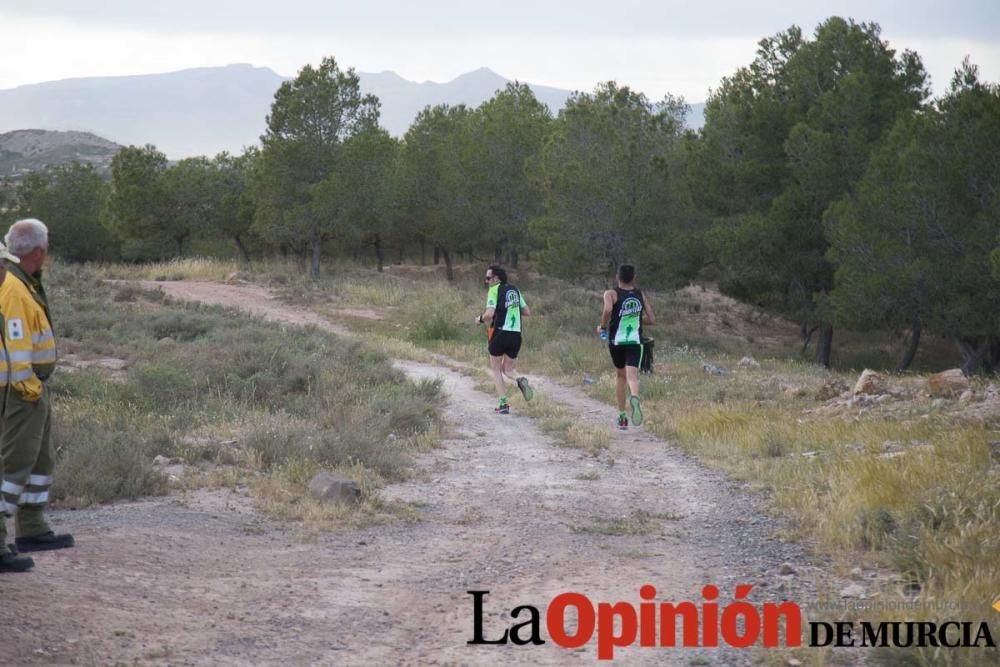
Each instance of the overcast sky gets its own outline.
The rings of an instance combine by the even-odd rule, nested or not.
[[[172,0],[154,3],[137,0],[0,0],[0,89],[55,79],[147,73],[246,62],[292,76],[304,63],[317,63],[324,55],[333,55],[341,65],[365,72],[391,70],[410,80],[446,81],[478,67],[488,67],[508,78],[574,90],[590,90],[599,81],[613,79],[658,99],[668,92],[683,96],[690,102],[702,101],[719,80],[752,60],[757,40],[797,24],[810,36],[817,24],[832,14],[879,23],[892,48],[915,50],[922,56],[937,95],[945,90],[955,67],[969,54],[986,80],[1000,81],[1000,0],[898,1],[744,0],[740,2],[653,0],[506,0],[502,2],[383,0],[352,2],[309,0]]]

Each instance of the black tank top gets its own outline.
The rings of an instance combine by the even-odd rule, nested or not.
[[[626,290],[616,286],[617,300],[613,309],[609,326],[609,345],[641,345],[642,333],[642,312],[644,308],[644,300],[640,289]]]

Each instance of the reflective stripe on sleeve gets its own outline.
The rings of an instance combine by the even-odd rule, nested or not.
[[[56,351],[53,347],[52,349],[32,353],[30,361],[33,363],[51,363],[56,361],[57,358]]]
[[[12,372],[10,379],[11,382],[18,382],[26,380],[31,378],[34,374],[33,369],[29,369],[18,371]]]
[[[54,338],[53,333],[50,329],[40,333],[32,335],[32,344],[37,345],[51,340]]]
[[[18,485],[8,480],[4,480],[0,486],[0,493],[16,496],[20,495],[24,489],[23,485]]]
[[[28,486],[47,486],[51,485],[52,481],[52,477],[48,475],[30,475],[28,482]]]
[[[47,503],[49,495],[48,490],[43,492],[33,493],[24,493],[20,495],[19,502],[20,505],[35,504],[42,504]]]

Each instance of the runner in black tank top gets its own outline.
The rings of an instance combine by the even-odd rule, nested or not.
[[[603,296],[604,304],[601,321],[598,331],[603,337],[607,335],[610,355],[617,372],[616,395],[618,410],[618,427],[627,430],[629,418],[626,412],[626,389],[631,395],[628,401],[633,425],[641,425],[643,418],[639,397],[639,369],[643,357],[642,334],[643,324],[654,325],[655,319],[651,308],[639,289],[634,286],[635,270],[631,265],[621,265],[617,276],[618,286],[613,290],[606,290]]]
[[[613,346],[640,345],[642,340],[642,315],[644,308],[644,300],[640,289],[634,288],[629,290],[619,287],[615,287],[616,299],[608,328],[609,338],[609,344]]]

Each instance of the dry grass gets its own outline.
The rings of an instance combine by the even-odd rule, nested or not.
[[[225,260],[210,258],[184,258],[161,263],[135,264],[110,264],[95,266],[94,270],[102,277],[111,279],[132,280],[211,280],[222,281],[232,276],[243,278],[251,276],[246,264],[232,260]]]
[[[652,534],[660,530],[664,521],[678,520],[676,515],[664,513],[649,513],[642,510],[638,510],[631,515],[611,518],[595,517],[590,525],[570,527],[573,533],[588,533],[613,536],[628,536]]]
[[[561,446],[579,449],[592,454],[596,454],[608,448],[611,442],[611,427],[596,426],[588,422],[583,422],[564,405],[537,393],[531,403],[525,403],[521,411],[535,419],[538,426],[545,433],[555,438]]]

